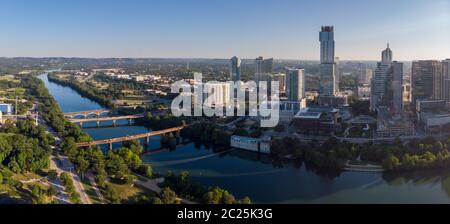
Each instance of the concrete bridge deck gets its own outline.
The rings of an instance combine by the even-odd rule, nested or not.
[[[127,120],[143,118],[144,117],[143,113],[138,115],[119,116],[115,117],[106,117],[88,118],[70,118],[69,121],[73,123],[77,123],[92,122],[111,121],[123,120]]]
[[[141,139],[145,138],[146,140],[146,144],[150,143],[149,142],[149,138],[152,137],[174,132],[179,132],[183,129],[187,127],[188,126],[180,126],[178,127],[170,128],[162,130],[149,132],[149,133],[140,134],[131,136],[127,136],[109,139],[93,141],[89,142],[77,143],[77,147],[79,148],[88,147],[96,145],[102,145],[109,144],[109,148],[112,149],[112,144],[115,143],[133,140],[137,139]]]
[[[66,117],[73,118],[76,116],[81,116],[86,117],[90,115],[96,115],[98,117],[102,114],[106,113],[110,113],[113,111],[105,109],[101,109],[99,110],[94,110],[82,111],[72,112],[64,113],[65,118]]]

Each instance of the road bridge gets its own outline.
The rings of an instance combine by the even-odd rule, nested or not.
[[[104,145],[108,144],[109,145],[109,149],[112,150],[112,144],[115,143],[133,140],[140,139],[145,139],[145,145],[149,145],[151,137],[163,135],[176,132],[178,136],[180,132],[180,131],[189,126],[185,125],[183,126],[175,127],[162,130],[149,132],[147,133],[130,136],[127,136],[109,139],[92,141],[90,142],[77,143],[77,147],[79,148],[83,148],[92,146],[97,145]]]
[[[120,116],[114,117],[106,117],[86,118],[73,118],[69,119],[70,122],[75,123],[79,123],[82,128],[83,124],[83,123],[90,122],[96,122],[98,127],[99,125],[100,127],[100,122],[105,121],[112,121],[114,126],[115,126],[117,121],[120,120],[128,120],[131,126],[132,120],[143,118],[144,116],[143,114],[139,114],[137,115]]]
[[[103,114],[109,114],[113,111],[105,109],[101,109],[99,110],[92,110],[84,111],[72,112],[64,113],[64,116],[72,119],[78,116],[80,116],[86,118],[90,115],[95,115],[98,117],[99,117]]]

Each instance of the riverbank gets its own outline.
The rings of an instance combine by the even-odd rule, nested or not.
[[[97,89],[84,85],[74,80],[68,80],[59,78],[55,75],[53,74],[49,74],[48,76],[48,80],[55,83],[60,84],[58,85],[69,87],[73,89],[79,93],[80,95],[98,103],[104,107],[109,108],[114,108],[114,105],[112,97],[103,95],[99,93]]]

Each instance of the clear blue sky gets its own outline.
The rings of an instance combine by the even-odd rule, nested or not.
[[[81,57],[175,57],[226,58],[236,55],[245,58],[254,58],[260,55],[282,59],[319,59],[318,33],[321,25],[335,25],[336,55],[343,59],[378,60],[382,50],[389,41],[396,60],[428,59],[439,59],[450,58],[450,0],[199,0],[0,0],[0,56],[6,57],[27,56],[37,57],[50,56]]]

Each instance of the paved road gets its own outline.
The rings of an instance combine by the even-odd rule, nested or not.
[[[77,192],[80,194],[82,203],[85,204],[92,204],[92,203],[90,199],[86,193],[82,183],[81,180],[78,175],[77,175],[72,172],[73,173],[70,173],[74,181],[74,185]]]
[[[56,167],[53,169],[56,169],[59,175],[60,173],[66,172],[70,174],[73,180],[74,185],[75,189],[79,194],[81,198],[82,203],[85,204],[92,204],[90,200],[90,199],[86,193],[82,183],[81,180],[78,175],[74,173],[74,166],[69,160],[67,156],[59,155],[57,156],[59,157],[54,159],[59,160],[56,164]]]
[[[68,172],[72,177],[74,184],[75,189],[79,194],[81,198],[82,203],[85,204],[92,204],[89,197],[87,195],[79,177],[74,172],[73,174],[74,169],[74,165],[69,161],[68,157],[58,154],[61,150],[60,148],[56,148],[56,149],[55,153],[58,155],[58,159],[52,155],[51,157],[51,161],[53,161],[53,165],[52,169],[56,170],[58,174],[60,174],[64,172]],[[59,138],[58,134],[52,130],[49,126],[47,126],[44,124],[47,129],[48,132]],[[56,145],[60,145],[58,141]]]
[[[57,160],[54,156],[51,156],[50,161],[50,169],[54,169],[58,173],[58,177],[54,179],[49,179],[50,184],[56,187],[58,193],[56,197],[59,203],[62,204],[69,204],[71,203],[69,199],[69,197],[65,189],[65,187],[62,183],[61,179],[59,178],[59,174],[63,172],[62,171],[57,165],[56,166]]]

